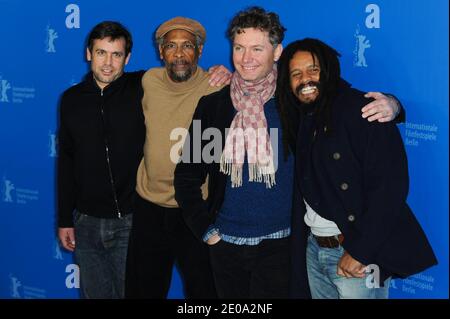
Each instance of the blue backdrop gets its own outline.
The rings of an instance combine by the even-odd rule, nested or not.
[[[0,298],[78,298],[78,271],[71,254],[61,250],[55,236],[55,163],[57,155],[57,110],[60,93],[80,80],[86,71],[84,40],[90,29],[101,20],[119,20],[133,33],[135,45],[127,70],[145,69],[161,65],[152,40],[156,27],[165,20],[180,15],[198,19],[207,28],[207,41],[200,63],[205,68],[215,64],[224,64],[231,69],[230,46],[224,35],[228,21],[239,9],[256,4],[278,13],[287,30],[285,44],[303,37],[318,37],[340,51],[343,76],[359,89],[391,92],[400,98],[407,111],[407,123],[400,125],[408,154],[411,186],[408,201],[426,232],[439,259],[439,265],[405,280],[394,280],[391,286],[391,298],[448,298],[448,105],[448,0],[442,0],[339,0],[271,0],[253,2],[244,0],[186,1],[155,2],[106,0],[50,1],[0,0],[0,160]],[[172,298],[183,298],[179,278],[175,270],[170,294]]]

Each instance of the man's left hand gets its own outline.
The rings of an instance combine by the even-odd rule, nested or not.
[[[366,266],[362,264],[356,260],[349,254],[345,251],[344,253],[340,260],[339,261],[337,269],[337,274],[340,276],[344,276],[348,278],[364,278],[365,276],[365,272]]]
[[[209,68],[208,73],[210,76],[209,80],[209,84],[212,86],[217,86],[217,87],[230,84],[232,74],[225,66],[221,65],[216,65]]]
[[[389,97],[379,92],[369,92],[364,96],[367,98],[374,98],[375,100],[371,102],[362,108],[362,118],[368,118],[368,121],[371,122],[377,120],[380,122],[387,122],[391,121],[398,115],[399,111],[399,106],[396,99],[392,97]]]

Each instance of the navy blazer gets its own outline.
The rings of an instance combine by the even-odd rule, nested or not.
[[[409,184],[408,170],[406,154],[400,133],[394,122],[383,123],[369,122],[361,117],[361,108],[368,103],[363,92],[351,88],[349,84],[342,80],[336,97],[332,106],[330,127],[319,125],[312,114],[302,116],[299,126],[296,149],[296,177],[292,229],[292,292],[294,297],[304,289],[306,270],[306,242],[309,230],[303,219],[306,211],[303,199],[322,217],[335,222],[344,236],[343,248],[354,258],[365,265],[374,264],[379,265],[383,279],[390,276],[403,278],[419,272],[437,263],[434,253],[421,227],[406,202]]]

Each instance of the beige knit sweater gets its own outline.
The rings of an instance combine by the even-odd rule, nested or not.
[[[200,98],[205,95],[218,91],[219,87],[211,87],[208,83],[208,74],[198,66],[196,73],[188,81],[177,83],[172,81],[164,68],[154,68],[147,71],[144,76],[142,81],[144,92],[142,103],[145,117],[146,131],[146,139],[144,149],[144,157],[139,166],[137,176],[137,192],[143,198],[155,204],[165,207],[178,207],[177,203],[174,198],[174,172],[176,164],[172,160],[170,155],[172,148],[176,145],[180,151],[183,144],[180,137],[176,140],[170,140],[170,135],[173,129],[178,128],[188,129],[191,123],[193,114]],[[202,188],[204,198],[207,197],[206,182]]]

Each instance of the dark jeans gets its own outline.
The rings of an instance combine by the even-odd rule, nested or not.
[[[136,210],[133,217],[133,227],[131,231],[127,262],[125,298],[154,298],[158,299],[167,298],[171,280],[173,267],[175,263],[184,285],[185,298],[217,298],[210,263],[207,245],[195,238],[193,234],[183,220],[180,208],[164,208],[140,198],[137,201]]]
[[[217,244],[210,246],[211,263],[212,263],[214,277],[219,298],[288,298],[289,282],[289,255],[288,238],[281,239],[272,239],[264,240],[259,244],[254,246],[246,245],[237,245],[220,240]]]
[[[109,219],[97,218],[76,212],[74,221],[76,248],[75,249],[75,259],[80,269],[80,284],[82,297],[92,299],[118,299],[124,297],[124,288],[126,257],[129,235],[132,223],[132,214],[127,215],[121,219]]]

